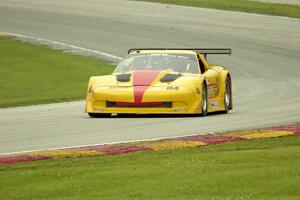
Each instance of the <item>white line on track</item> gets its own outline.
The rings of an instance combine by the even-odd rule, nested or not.
[[[76,100],[72,101],[60,102],[50,103],[42,104],[22,106],[10,107],[5,108],[1,108],[1,111],[8,111],[21,109],[22,110],[26,109],[39,108],[48,108],[49,106],[56,107],[63,107],[67,104],[68,105],[73,104],[77,104],[85,102],[85,100]]]
[[[169,137],[164,137],[147,139],[137,140],[132,140],[116,142],[108,143],[91,144],[75,146],[62,147],[54,148],[42,149],[38,149],[26,151],[21,151],[5,153],[0,153],[0,157],[3,156],[7,156],[17,154],[33,153],[34,152],[47,151],[62,150],[66,150],[78,148],[92,147],[99,146],[108,145],[121,144],[138,142],[151,141],[161,140],[166,139],[171,139],[184,137],[200,135],[198,134],[187,134],[189,135],[184,135]],[[203,135],[215,134],[212,132],[211,133],[207,133]]]
[[[1,32],[0,31],[1,35],[5,35],[12,36],[24,41],[28,41],[28,42],[41,44],[51,47],[49,48],[64,50],[62,51],[77,54],[87,55],[92,56],[113,62],[118,62],[122,60],[122,58],[115,55],[96,50],[89,49],[82,47],[70,44],[68,44],[61,42],[50,40],[37,37],[34,37],[26,35],[13,33],[5,32]]]

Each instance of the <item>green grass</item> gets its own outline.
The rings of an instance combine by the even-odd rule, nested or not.
[[[211,8],[225,10],[241,11],[243,12],[256,13],[270,15],[284,16],[296,18],[300,18],[300,6],[286,4],[264,3],[255,1],[247,0],[143,0],[146,1],[164,3],[181,5],[201,7],[207,8]]]
[[[93,58],[79,56],[65,53],[55,50],[50,49],[44,46],[25,43],[14,39],[10,37],[0,37],[0,107],[6,107],[56,102],[76,100],[84,98],[89,77],[92,75],[97,75],[108,74],[112,72],[114,67],[110,65]]]
[[[300,198],[299,184],[300,180],[300,136],[288,136],[280,138],[252,140],[208,146],[199,148],[185,149],[173,151],[143,152],[112,156],[103,156],[84,158],[50,160],[6,166],[0,166],[0,189],[1,199],[20,199],[24,200],[41,199],[99,199],[103,200],[114,199],[170,199],[221,200],[242,199],[246,200],[250,199],[259,200],[278,199],[291,200]]]

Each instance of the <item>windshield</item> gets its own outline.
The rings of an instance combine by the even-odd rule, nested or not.
[[[140,54],[131,54],[127,56],[124,60],[120,62],[115,70],[115,73],[122,73],[135,70],[162,70],[171,69],[176,72],[199,73],[199,69],[197,60],[196,55],[190,54],[183,54],[171,53],[167,54],[155,53],[142,53]]]

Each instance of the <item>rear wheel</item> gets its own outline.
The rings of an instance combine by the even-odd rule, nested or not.
[[[228,113],[229,109],[230,111],[231,105],[231,93],[230,84],[230,80],[227,76],[225,89],[224,100],[224,108],[225,106],[224,111],[226,113]]]
[[[109,117],[112,115],[109,113],[88,113],[88,115],[92,118],[102,118]]]
[[[202,106],[201,104],[202,111],[201,116],[206,116],[208,112],[207,105],[207,88],[205,83],[203,83],[202,86]]]

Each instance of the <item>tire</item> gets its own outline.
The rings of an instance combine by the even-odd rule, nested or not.
[[[207,101],[208,97],[207,99],[207,88],[205,83],[203,83],[202,86],[202,94],[201,96],[202,100],[202,104],[201,108],[202,106],[202,111],[201,116],[206,116],[208,114]]]
[[[92,118],[102,118],[109,117],[112,115],[109,113],[88,113],[88,115]]]
[[[224,113],[228,113],[228,112],[231,108],[231,91],[230,84],[230,80],[227,76],[225,88],[224,99]]]
[[[126,118],[135,117],[136,115],[137,114],[125,113],[119,113],[117,114],[119,118],[120,117],[123,118],[121,117]]]

